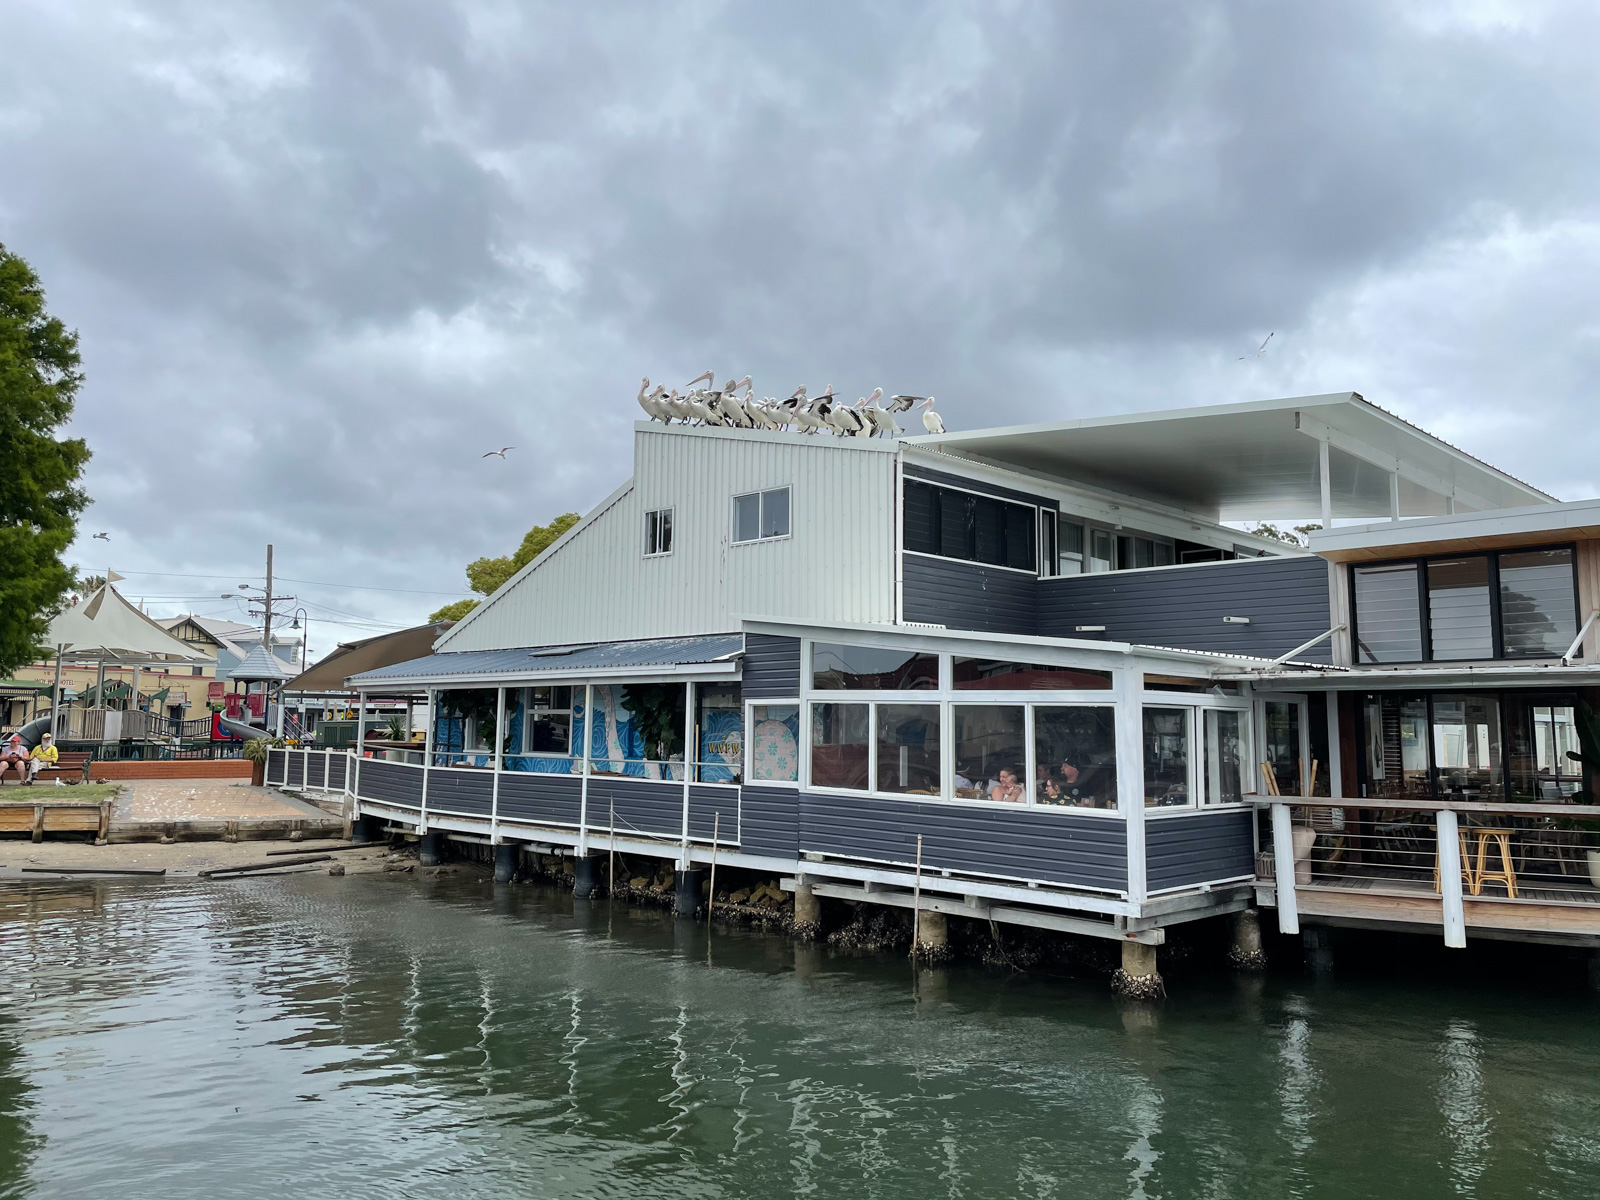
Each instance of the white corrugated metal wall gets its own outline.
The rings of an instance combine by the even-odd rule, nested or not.
[[[837,442],[830,438],[740,431],[656,428],[636,431],[633,485],[571,537],[450,634],[440,648],[451,651],[711,633],[738,629],[733,613],[816,621],[887,622],[893,621],[894,452],[891,443]],[[791,489],[791,535],[785,539],[738,545],[731,543],[733,495],[787,486]],[[673,508],[674,533],[672,554],[647,559],[642,556],[645,512]]]

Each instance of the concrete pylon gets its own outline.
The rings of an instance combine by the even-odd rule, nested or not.
[[[913,954],[921,962],[932,965],[948,961],[951,956],[948,935],[948,918],[943,914],[924,910],[918,912],[914,932]]]
[[[590,898],[603,885],[601,860],[593,856],[580,856],[573,858],[574,872],[574,896],[578,898]]]
[[[425,867],[438,866],[442,861],[446,852],[446,842],[445,835],[440,832],[434,831],[425,833],[420,838],[419,850],[420,864]]]
[[[813,940],[822,933],[821,908],[820,898],[816,896],[812,885],[808,883],[799,883],[794,894],[794,933],[796,937],[805,940]]]
[[[1233,937],[1228,956],[1230,964],[1237,970],[1249,972],[1259,972],[1265,969],[1267,961],[1262,945],[1259,912],[1256,908],[1247,908],[1234,914],[1232,919]]]
[[[1165,998],[1165,986],[1157,968],[1157,946],[1131,941],[1122,942],[1122,965],[1113,975],[1113,990],[1125,997],[1150,1000]]]
[[[498,883],[506,883],[512,880],[516,872],[520,857],[520,849],[515,843],[502,843],[494,847],[494,880]]]
[[[675,914],[681,916],[693,916],[701,906],[701,886],[707,874],[704,868],[680,869],[675,872],[674,905]]]

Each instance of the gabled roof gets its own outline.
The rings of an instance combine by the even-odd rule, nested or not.
[[[262,681],[277,682],[287,680],[290,676],[281,659],[270,653],[266,646],[257,641],[241,661],[226,671],[227,678],[241,682]]]

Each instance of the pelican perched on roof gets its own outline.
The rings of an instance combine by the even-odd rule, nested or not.
[[[686,400],[679,393],[674,387],[667,396],[662,399],[661,406],[668,415],[669,424],[671,418],[688,421],[691,414]]]
[[[813,435],[824,425],[827,412],[830,406],[824,401],[819,400],[807,402],[802,396],[792,396],[783,406],[790,410],[792,422],[799,431]]]
[[[711,370],[707,370],[685,385],[692,393],[697,384],[704,382],[710,384],[714,384],[715,380],[714,374]]]
[[[870,396],[858,400],[856,407],[863,415],[870,426],[868,436],[885,433],[892,436],[901,431],[894,420],[892,414],[879,407],[876,402],[882,395],[882,387],[874,389]]]
[[[756,425],[735,393],[742,383],[729,380],[723,387],[718,397],[718,406],[725,419],[742,428],[752,428]],[[748,383],[748,375],[744,382]]]
[[[650,379],[644,377],[638,397],[639,404],[650,418],[670,423],[671,415],[664,407],[662,401],[666,393],[665,385],[659,385],[647,394],[647,390],[650,386]]]
[[[935,402],[934,397],[930,396],[922,400],[918,407],[928,410],[922,413],[922,420],[925,427],[930,434],[943,434],[947,432],[941,417],[932,409]]]

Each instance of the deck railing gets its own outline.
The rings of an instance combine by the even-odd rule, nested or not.
[[[1465,944],[1465,904],[1482,898],[1526,906],[1590,907],[1600,916],[1600,807],[1561,803],[1512,804],[1459,800],[1416,800],[1282,797],[1270,803],[1271,825],[1263,830],[1257,875],[1276,881],[1281,929],[1298,931],[1297,893],[1329,891],[1371,897],[1377,909],[1381,898],[1439,898],[1446,943],[1457,947]]]

